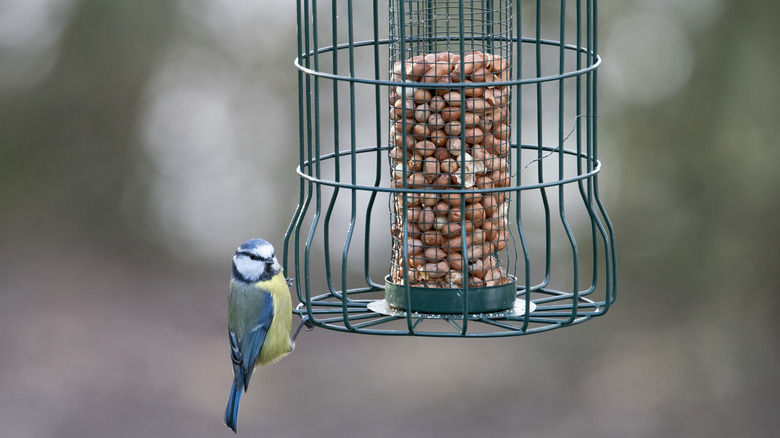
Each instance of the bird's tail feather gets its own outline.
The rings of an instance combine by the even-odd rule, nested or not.
[[[243,391],[243,378],[240,371],[235,375],[224,416],[224,423],[236,433],[237,431],[237,420],[240,402]]]

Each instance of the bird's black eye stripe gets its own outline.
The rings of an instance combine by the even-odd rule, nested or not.
[[[248,257],[253,260],[258,261],[266,261],[265,259],[258,255],[253,253],[247,252],[240,252],[241,255],[244,255]]]

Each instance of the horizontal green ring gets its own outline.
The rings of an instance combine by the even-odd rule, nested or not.
[[[423,88],[466,88],[495,87],[538,83],[554,81],[571,77],[580,76],[595,70],[601,63],[601,57],[588,51],[588,49],[570,44],[563,44],[564,49],[581,52],[594,56],[595,62],[587,67],[569,72],[560,74],[539,77],[496,82],[462,83],[425,83]],[[300,59],[316,55],[313,50],[295,59],[294,65],[300,70],[306,74],[332,80],[375,85],[396,86],[404,84],[403,82],[365,78],[358,78],[317,71],[301,65]],[[345,43],[335,46],[335,50],[341,50],[378,44],[384,45],[389,44],[390,40],[384,39],[377,41],[370,40],[351,43]],[[560,47],[562,44],[558,41],[542,39],[538,40],[531,38],[521,38],[522,43],[529,43],[556,46]],[[334,46],[327,46],[317,50],[316,54],[322,54],[334,51]],[[517,38],[510,39],[516,43]]]
[[[438,189],[426,188],[420,189],[359,185],[336,181],[327,180],[304,173],[299,165],[296,170],[299,176],[313,183],[320,185],[356,190],[397,193],[434,193],[465,194],[502,192],[528,190],[564,185],[583,180],[594,176],[601,171],[601,164],[599,160],[595,160],[595,167],[589,172],[568,178],[526,185],[484,189]],[[338,152],[339,157],[348,155],[387,150],[387,145],[379,148],[371,147]],[[322,163],[336,157],[335,152],[318,157],[314,160],[304,162],[305,167],[310,168],[317,162]],[[568,149],[563,149],[563,153],[592,161],[594,161],[591,157],[584,153]],[[521,145],[521,149],[538,151],[540,147],[532,145]],[[550,152],[559,151],[557,147],[544,146],[540,149]],[[512,144],[512,148],[516,149],[516,145]]]

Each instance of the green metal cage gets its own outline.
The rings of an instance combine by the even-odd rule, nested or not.
[[[605,313],[617,297],[617,261],[613,228],[598,192],[597,101],[597,1],[443,0],[333,1],[297,0],[298,40],[299,165],[300,199],[284,239],[283,266],[293,278],[300,305],[295,311],[322,328],[364,334],[475,337],[524,335],[577,324]]]

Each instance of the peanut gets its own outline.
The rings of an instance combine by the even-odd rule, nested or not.
[[[417,55],[393,64],[391,80],[405,83],[389,88],[390,148],[390,187],[415,189],[426,188],[446,191],[442,193],[395,193],[391,199],[393,248],[392,280],[402,282],[406,271],[412,285],[432,288],[459,288],[466,282],[473,287],[490,286],[507,283],[507,274],[493,254],[506,249],[508,236],[508,192],[486,191],[510,186],[512,180],[508,160],[511,150],[509,102],[509,86],[494,83],[509,81],[511,68],[507,59],[493,54],[474,51],[461,55],[444,51]],[[468,278],[463,277],[463,257],[469,258]],[[459,84],[451,87],[426,88],[426,84]],[[404,228],[406,232],[407,260],[403,259]],[[447,193],[449,189],[469,189],[467,193]]]

